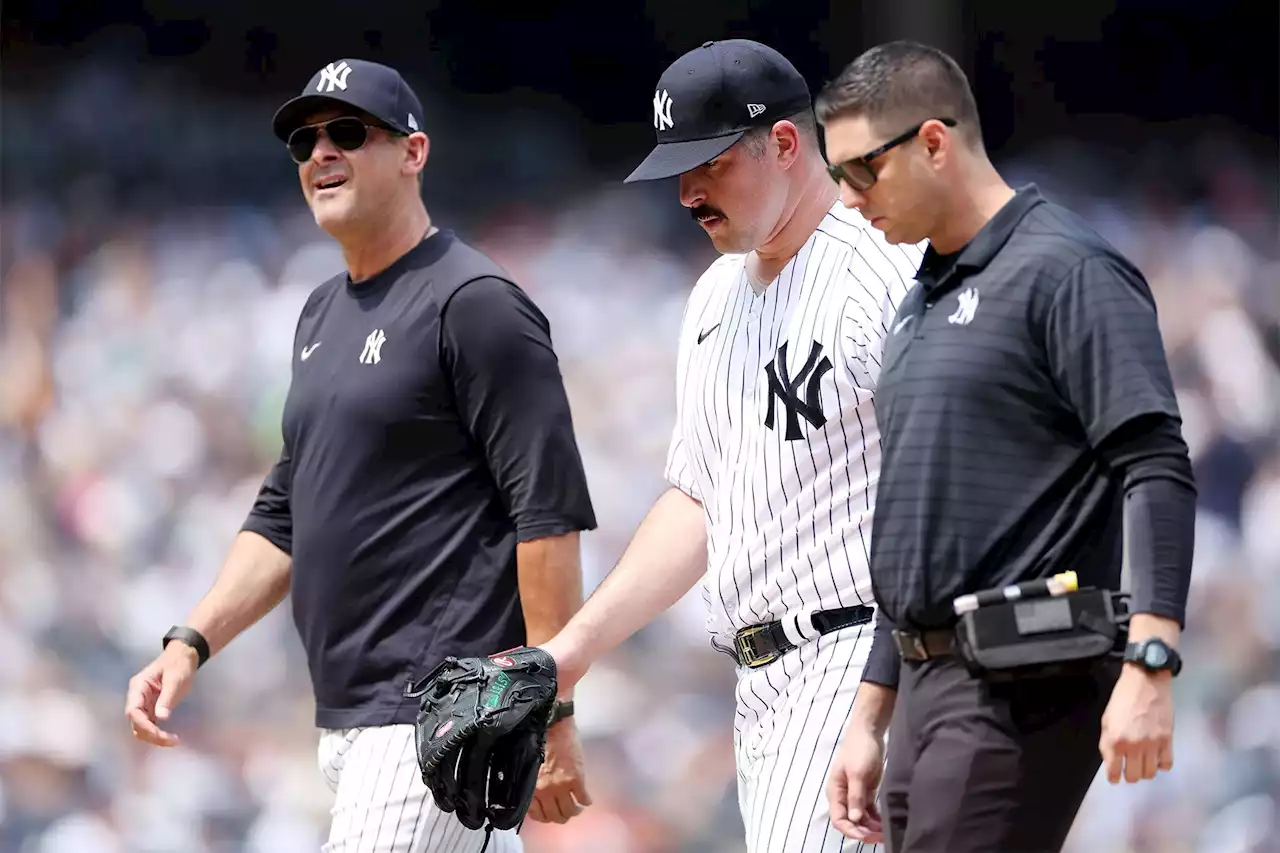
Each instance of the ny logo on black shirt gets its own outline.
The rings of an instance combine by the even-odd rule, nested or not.
[[[820,384],[824,375],[833,368],[831,361],[824,355],[822,345],[814,340],[807,359],[794,380],[789,375],[787,364],[787,352],[788,344],[784,342],[779,348],[774,361],[765,367],[769,380],[769,398],[764,424],[768,429],[774,429],[775,399],[781,400],[786,409],[786,425],[785,440],[794,441],[803,438],[799,422],[800,415],[814,427],[820,427],[825,424],[826,418],[821,408]],[[805,387],[804,399],[800,399],[798,392],[802,383]]]

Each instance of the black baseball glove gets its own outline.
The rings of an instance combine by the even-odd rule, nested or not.
[[[524,647],[484,658],[448,658],[423,679],[408,688],[406,695],[421,699],[415,726],[416,753],[422,777],[440,810],[456,814],[460,822],[469,829],[510,829],[521,824],[530,806],[545,753],[545,742],[557,691],[555,661],[539,648]]]

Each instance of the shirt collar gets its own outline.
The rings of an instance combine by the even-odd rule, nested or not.
[[[915,278],[927,288],[931,289],[943,283],[953,273],[962,269],[977,270],[984,268],[1004,245],[1025,216],[1035,207],[1045,201],[1037,186],[1033,183],[1019,188],[1014,195],[974,236],[959,252],[944,256],[936,251],[931,243],[927,248]]]

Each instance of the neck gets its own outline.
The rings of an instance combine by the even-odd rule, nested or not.
[[[356,234],[339,237],[350,278],[355,283],[363,282],[384,270],[418,244],[432,227],[430,217],[420,199],[416,197],[408,205],[391,205],[379,216],[371,220]]]
[[[771,281],[800,250],[835,203],[839,190],[821,164],[812,158],[805,167],[798,190],[788,205],[780,225],[764,244],[755,249],[751,256],[762,281]]]
[[[927,235],[930,243],[940,254],[951,254],[960,250],[1014,197],[1014,192],[986,158],[976,158],[967,167],[950,196],[945,210],[934,233]]]

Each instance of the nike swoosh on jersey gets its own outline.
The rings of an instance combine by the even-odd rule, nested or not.
[[[713,332],[717,329],[720,324],[718,323],[710,328],[699,333],[697,340],[698,344],[700,344]]]

